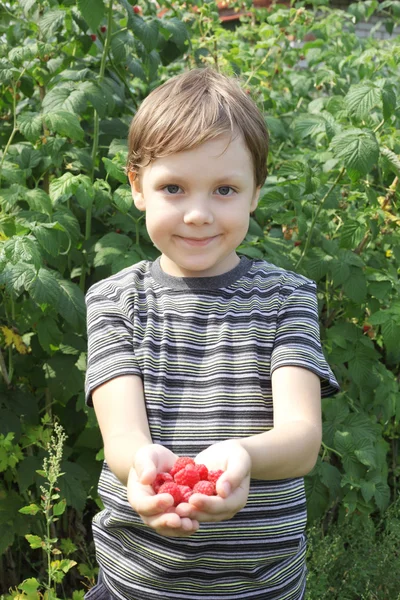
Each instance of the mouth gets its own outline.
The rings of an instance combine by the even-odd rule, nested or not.
[[[184,242],[190,245],[200,246],[204,246],[216,239],[218,235],[215,236],[203,238],[192,238],[180,236],[176,236]]]

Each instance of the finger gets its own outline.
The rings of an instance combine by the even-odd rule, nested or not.
[[[219,478],[217,481],[216,486],[217,493],[224,498],[226,498],[243,483],[243,481],[249,477],[251,464],[249,456],[240,448],[238,448],[233,450],[229,457],[226,470]]]
[[[135,469],[139,480],[142,484],[147,485],[152,483],[156,477],[157,471],[156,456],[155,458],[146,446],[145,448],[139,449],[135,457]]]

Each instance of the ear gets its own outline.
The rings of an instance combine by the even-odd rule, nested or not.
[[[144,197],[142,192],[142,188],[140,180],[138,173],[134,172],[128,172],[128,176],[131,187],[133,200],[135,205],[138,210],[145,211],[145,202]]]
[[[250,213],[252,213],[257,207],[260,194],[261,190],[261,187],[257,187],[254,194],[250,207]]]

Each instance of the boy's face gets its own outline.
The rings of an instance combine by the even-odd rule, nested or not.
[[[255,188],[253,168],[251,155],[242,137],[237,135],[224,152],[229,140],[228,134],[206,142],[194,149],[156,159],[140,171],[140,180],[133,180],[133,173],[128,173],[136,208],[146,211],[146,222],[148,233],[154,244],[161,252],[161,267],[167,274],[183,277],[199,277],[220,275],[234,268],[240,261],[235,251],[245,237],[248,229],[250,213],[257,207],[260,188]]]

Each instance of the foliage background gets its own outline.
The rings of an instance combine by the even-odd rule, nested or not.
[[[127,1],[83,0],[22,0],[0,4],[0,371],[0,592],[19,598],[82,598],[85,589],[93,584],[97,570],[91,539],[90,518],[102,507],[96,489],[102,459],[101,440],[94,413],[85,406],[83,389],[86,353],[84,293],[91,284],[141,259],[154,259],[158,254],[148,238],[143,215],[134,208],[124,168],[127,154],[126,140],[129,124],[141,100],[160,83],[187,68],[210,64],[228,74],[236,74],[265,114],[271,135],[269,175],[240,252],[301,273],[317,281],[322,338],[325,354],[343,388],[337,396],[323,401],[324,439],[317,465],[306,479],[310,526],[309,598],[395,599],[400,590],[399,557],[400,526],[399,497],[400,338],[399,127],[399,38],[358,40],[354,29],[356,21],[378,15],[389,33],[400,20],[399,0],[355,2],[346,13],[330,9],[326,0],[273,5],[269,11],[254,9],[249,1],[230,3],[244,14],[237,27],[222,27],[215,2],[142,2],[134,8]],[[366,577],[353,576],[348,568],[352,555],[356,572],[364,571]],[[69,438],[53,437],[58,421]]]

